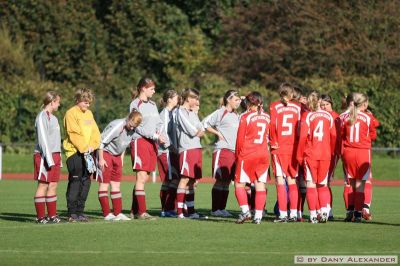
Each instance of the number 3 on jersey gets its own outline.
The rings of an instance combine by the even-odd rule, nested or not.
[[[259,129],[257,133],[259,137],[260,138],[255,139],[254,142],[256,144],[261,144],[263,142],[263,138],[266,128],[266,124],[262,123],[258,123],[256,124]]]

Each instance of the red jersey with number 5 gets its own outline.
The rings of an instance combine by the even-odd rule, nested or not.
[[[315,160],[330,160],[335,151],[336,141],[336,131],[335,122],[332,116],[329,112],[322,110],[312,112],[304,113],[302,117],[300,138],[297,153],[297,157],[298,161],[302,161],[302,159],[306,157]]]
[[[352,126],[349,121],[350,115],[344,116],[342,123],[342,134],[343,146],[352,148],[369,149],[371,148],[371,143],[376,137],[376,125],[371,116],[364,112],[358,111],[357,114],[357,118],[354,124]]]
[[[270,104],[271,124],[270,134],[271,142],[271,146],[278,146],[278,148],[272,150],[272,154],[293,154],[294,145],[297,143],[299,135],[299,128],[301,116],[301,107],[297,104],[289,102],[286,106],[281,102],[274,102]]]
[[[236,157],[243,160],[263,157],[268,156],[268,139],[270,119],[269,115],[262,111],[259,115],[257,111],[252,112],[247,112],[242,115],[240,119],[238,131],[237,135],[236,148]]]

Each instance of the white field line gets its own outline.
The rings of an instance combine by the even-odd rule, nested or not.
[[[0,250],[0,253],[10,253],[14,254],[18,253],[31,254],[39,254],[43,253],[48,254],[50,253],[55,254],[118,254],[176,254],[186,255],[185,254],[191,255],[195,254],[202,255],[219,255],[223,254],[228,255],[266,255],[270,254],[274,255],[298,255],[296,254],[305,255],[349,255],[356,255],[387,254],[400,254],[400,251],[390,250],[392,251],[355,251],[351,252],[347,251],[335,251],[321,252],[299,251],[292,252],[282,251],[168,251],[144,250],[140,251],[136,250],[124,250],[120,251],[100,250],[102,251],[94,250],[77,251],[59,250],[23,250],[7,249],[5,250]]]

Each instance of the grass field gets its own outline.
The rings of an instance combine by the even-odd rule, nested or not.
[[[400,156],[394,157],[389,156],[378,153],[374,153],[373,156],[372,172],[375,179],[382,180],[400,180]],[[33,173],[33,158],[31,154],[3,153],[3,173]],[[204,151],[203,154],[203,176],[211,176],[211,157],[210,152]],[[124,175],[132,175],[130,156],[128,153],[124,158]],[[342,178],[342,168],[341,161],[339,161],[335,175],[338,178]],[[61,172],[67,173],[66,167],[63,167]],[[65,156],[63,156],[63,164],[65,165]]]
[[[248,224],[238,225],[234,224],[234,219],[184,220],[169,218],[160,218],[154,221],[104,222],[101,217],[100,208],[97,198],[97,184],[93,183],[87,203],[87,213],[91,218],[91,222],[86,224],[81,223],[69,224],[65,222],[53,225],[38,225],[33,222],[35,218],[33,202],[35,183],[30,181],[2,180],[0,184],[0,265],[131,265],[289,265],[293,264],[294,255],[400,255],[400,214],[397,210],[400,187],[374,187],[373,210],[374,220],[367,223],[357,224],[341,222],[344,212],[341,187],[334,187],[334,209],[336,221],[325,224],[296,223],[292,224],[275,224],[271,222],[273,218],[270,214],[261,225]],[[196,194],[197,211],[208,213],[210,206],[210,184],[199,184]],[[160,184],[147,184],[147,202],[150,213],[158,215],[159,211],[158,189]],[[66,182],[59,182],[58,207],[60,215],[65,216],[66,210],[65,194]],[[123,182],[122,188],[125,211],[129,207],[132,183]],[[271,210],[275,200],[275,188],[268,186],[267,210]],[[237,214],[238,208],[231,191],[227,208]]]

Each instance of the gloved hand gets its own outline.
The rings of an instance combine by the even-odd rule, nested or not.
[[[93,173],[96,171],[96,165],[93,158],[90,153],[85,153],[84,155],[87,171],[88,169],[88,172],[92,174]]]

